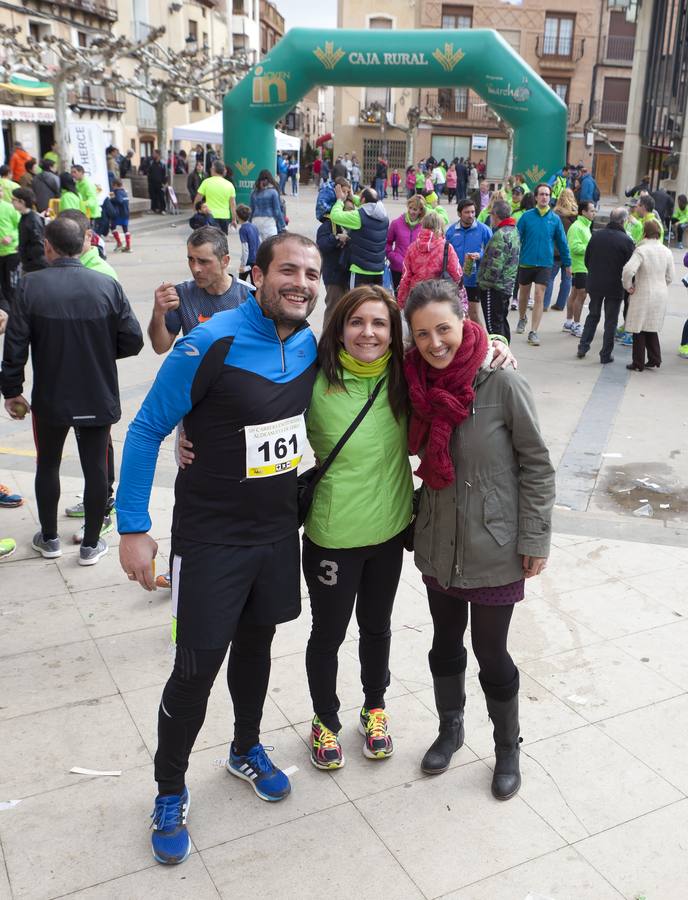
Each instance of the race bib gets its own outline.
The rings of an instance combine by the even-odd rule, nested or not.
[[[282,474],[296,468],[301,460],[306,443],[306,429],[304,416],[303,414],[290,418],[263,424],[245,426],[246,454],[246,478],[269,477]]]

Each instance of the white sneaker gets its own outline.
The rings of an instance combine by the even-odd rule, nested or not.
[[[562,328],[562,332],[566,332],[571,333],[571,332],[573,328],[574,324],[573,320],[567,320],[563,323]]]
[[[109,552],[109,547],[103,539],[99,539],[95,547],[87,547],[83,545],[80,547],[78,563],[83,566],[91,566],[97,564],[102,557]]]
[[[524,334],[527,323],[527,317],[523,317],[518,320],[516,331],[519,334]]]
[[[583,325],[580,323],[575,323],[571,329],[570,334],[576,338],[581,338],[583,333]]]
[[[529,298],[527,303],[527,307],[530,309],[534,308],[534,300],[533,298]]]
[[[530,331],[527,340],[529,345],[536,346],[540,346],[540,340],[536,331]]]

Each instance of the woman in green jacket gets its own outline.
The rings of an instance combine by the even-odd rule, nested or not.
[[[320,366],[307,418],[308,436],[317,459],[322,463],[366,403],[378,384],[383,383],[374,403],[317,486],[305,525],[303,568],[311,600],[312,629],[306,652],[307,674],[314,710],[311,739],[311,762],[320,769],[337,769],[345,764],[338,736],[341,727],[336,689],[338,649],[344,640],[355,604],[359,630],[359,651],[364,700],[359,719],[359,730],[364,736],[363,753],[372,760],[390,757],[394,749],[384,708],[384,694],[389,683],[390,619],[402,565],[404,534],[411,517],[413,487],[407,447],[407,398],[403,370],[403,343],[400,312],[388,293],[379,286],[365,285],[348,292],[335,306],[319,343]]]
[[[508,800],[520,788],[518,699],[519,673],[506,647],[513,606],[524,597],[524,580],[543,571],[549,551],[555,479],[548,451],[539,429],[532,394],[526,380],[512,369],[490,369],[487,336],[475,323],[464,319],[464,311],[448,281],[421,282],[410,294],[404,311],[415,346],[406,356],[405,366],[411,409],[408,450],[423,457],[417,474],[423,481],[414,539],[415,561],[426,585],[434,630],[429,659],[439,720],[439,735],[424,756],[421,767],[429,775],[447,770],[454,752],[463,744],[466,657],[464,638],[470,612],[472,646],[479,664],[479,678],[494,728],[496,762],[491,789],[497,799]]]
[[[596,214],[594,201],[580,201],[578,205],[578,216],[569,228],[566,235],[571,256],[572,288],[567,301],[567,308],[566,319],[561,329],[578,338],[582,337],[583,327],[580,320],[587,292],[587,268],[585,264],[585,252],[592,233],[592,223]]]
[[[60,174],[60,184],[61,190],[59,206],[59,213],[67,209],[76,209],[82,212],[84,211],[82,202],[77,192],[75,180],[70,173],[64,172]]]

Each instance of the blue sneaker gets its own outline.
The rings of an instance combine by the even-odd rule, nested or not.
[[[633,334],[626,332],[621,339],[620,342],[622,346],[633,346]]]
[[[259,743],[255,745],[244,755],[236,754],[233,743],[231,743],[227,768],[230,773],[249,782],[258,796],[264,800],[274,802],[284,799],[291,792],[291,787],[288,777],[272,763],[265,750],[274,750],[274,746],[265,748]]]
[[[190,805],[190,795],[186,787],[182,795],[156,796],[154,812],[151,816],[153,833],[151,837],[153,856],[159,863],[167,865],[175,865],[184,862],[190,854],[191,848],[191,842],[186,825],[186,821]]]

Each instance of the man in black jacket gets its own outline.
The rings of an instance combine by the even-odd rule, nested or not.
[[[167,181],[167,169],[161,158],[160,150],[153,150],[153,156],[147,171],[149,197],[151,201],[151,209],[154,213],[163,214],[165,211],[165,192],[164,187]]]
[[[594,231],[585,251],[585,264],[587,268],[587,289],[590,297],[589,310],[584,326],[577,353],[578,358],[583,358],[590,349],[604,306],[604,332],[600,360],[602,364],[613,363],[614,337],[624,293],[621,277],[623,267],[633,254],[635,246],[633,241],[625,232],[624,225],[629,213],[621,206],[611,212],[609,223],[606,228]]]
[[[52,161],[48,159],[44,159],[39,163],[42,171],[34,176],[32,186],[36,199],[36,207],[39,213],[46,211],[49,207],[49,201],[52,199],[59,199],[61,194],[59,177],[55,174],[53,167],[54,165]]]
[[[28,188],[18,188],[12,192],[12,204],[21,216],[19,227],[19,241],[18,250],[23,274],[40,270],[46,268],[48,264],[44,250],[44,220],[34,209],[36,199],[33,191]]]
[[[60,492],[59,472],[63,447],[70,427],[74,428],[84,479],[85,530],[79,558],[80,565],[95,565],[108,550],[107,544],[99,537],[105,512],[108,492],[107,451],[110,428],[121,416],[116,360],[138,354],[143,346],[142,330],[117,280],[85,268],[79,260],[85,238],[84,228],[72,219],[59,217],[45,228],[45,249],[50,268],[27,274],[19,284],[16,302],[7,327],[0,381],[6,409],[13,419],[23,419],[30,409],[38,458],[35,488],[41,530],[35,535],[31,546],[45,558],[56,558],[62,554],[57,528],[57,510]],[[29,347],[32,355],[33,383],[31,406],[22,395]]]

